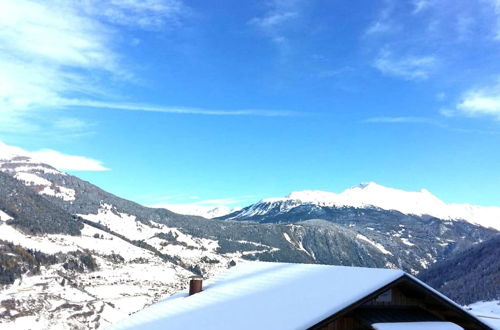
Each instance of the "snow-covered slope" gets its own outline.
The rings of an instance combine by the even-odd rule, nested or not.
[[[493,301],[483,301],[477,302],[466,307],[472,314],[474,314],[494,329],[500,329],[500,301],[495,300]]]
[[[405,214],[424,215],[429,215],[446,220],[462,219],[475,224],[500,230],[500,207],[486,207],[467,204],[447,204],[425,189],[415,192],[411,192],[387,187],[371,182],[350,188],[338,194],[332,192],[309,190],[293,192],[286,197],[264,199],[260,202],[244,210],[235,216],[242,218],[263,214],[279,205],[280,210],[284,212],[300,205],[309,204],[322,207],[353,207],[358,208],[375,207],[387,210],[395,210]]]
[[[49,165],[43,163],[36,159],[31,158],[29,154],[22,149],[4,144],[0,140],[0,171],[5,172],[11,175],[28,186],[32,186],[37,190],[39,194],[56,197],[66,201],[71,201],[75,200],[75,190],[50,181],[44,176],[49,175],[66,176],[66,174],[61,172]]]
[[[150,205],[150,207],[157,208],[164,208],[179,214],[199,216],[209,219],[224,216],[233,212],[241,210],[241,207],[236,207],[232,208],[224,205],[218,206],[210,206],[202,205],[194,203],[195,204],[162,204]]]

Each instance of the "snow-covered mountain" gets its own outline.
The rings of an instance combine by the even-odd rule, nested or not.
[[[437,261],[495,235],[496,231],[461,221],[450,221],[373,208],[331,208],[319,206],[321,202],[306,203],[296,197],[261,203],[269,222],[264,224],[248,221],[223,221],[178,214],[165,209],[146,207],[118,197],[74,176],[70,175],[12,148],[0,148],[0,326],[43,329],[66,328],[82,329],[103,328],[119,319],[169,295],[185,286],[190,275],[200,273],[210,276],[232,264],[248,260],[256,260],[399,268],[416,273]],[[230,215],[249,211],[245,208]],[[272,212],[264,208],[272,204]]]
[[[343,207],[366,208],[375,207],[386,210],[395,210],[405,214],[411,214],[420,216],[427,215],[446,220],[462,219],[471,223],[500,230],[500,207],[486,207],[467,204],[447,204],[425,189],[416,192],[412,192],[386,187],[373,182],[369,182],[350,188],[338,194],[332,192],[309,190],[294,192],[285,197],[264,199],[257,203],[232,214],[225,219],[248,219],[257,216],[262,216],[272,211],[286,212],[301,205],[311,205],[321,207]]]
[[[241,207],[230,207],[222,205],[218,206],[210,206],[193,203],[194,204],[160,204],[150,205],[150,207],[157,208],[162,208],[170,210],[177,213],[187,215],[200,216],[209,219],[225,216],[225,215],[241,210]]]

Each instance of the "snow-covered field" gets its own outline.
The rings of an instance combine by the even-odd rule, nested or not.
[[[99,271],[89,273],[68,272],[60,265],[55,265],[42,270],[43,275],[25,276],[3,289],[0,296],[0,328],[9,326],[13,329],[94,329],[103,328],[183,288],[190,273],[176,266],[162,262],[150,261],[143,263],[129,263],[115,264],[103,258],[98,258]]]
[[[148,225],[140,222],[133,216],[118,212],[112,205],[103,203],[97,214],[80,215],[88,220],[108,227],[112,232],[108,232],[85,224],[80,236],[49,234],[38,236],[27,235],[9,225],[8,214],[0,213],[0,239],[31,249],[49,254],[64,253],[75,251],[90,251],[96,260],[98,267],[98,271],[81,273],[67,270],[60,264],[41,268],[41,275],[24,276],[13,284],[0,287],[0,328],[6,327],[14,329],[101,329],[170,295],[186,287],[189,276],[194,274],[185,267],[201,266],[206,277],[211,277],[225,269],[230,261],[240,261],[243,253],[233,253],[222,255],[216,252],[218,241],[194,237],[183,233],[178,229],[155,223]],[[134,240],[142,240],[163,254],[182,258],[182,267],[164,259],[152,251],[130,244]],[[128,241],[113,234],[113,232],[126,237]],[[165,239],[157,234],[166,234]],[[118,255],[122,258],[112,258]]]
[[[497,300],[493,301],[483,301],[477,302],[466,307],[470,312],[477,316],[484,322],[494,329],[500,330],[500,301]]]

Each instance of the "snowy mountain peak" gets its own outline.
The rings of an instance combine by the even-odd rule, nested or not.
[[[426,189],[414,192],[411,192],[393,188],[386,187],[373,182],[368,182],[349,188],[338,194],[332,192],[316,190],[308,190],[293,192],[286,197],[280,198],[268,198],[261,201],[267,203],[288,201],[292,200],[304,203],[309,203],[326,206],[352,206],[357,207],[370,206],[374,206],[386,209],[405,209],[405,213],[413,213],[420,214],[420,206],[427,205],[440,206],[444,203]]]
[[[293,192],[285,197],[265,199],[244,211],[241,215],[246,216],[261,215],[270,210],[270,204],[280,204],[280,211],[285,211],[303,204],[311,204],[322,207],[354,207],[358,208],[375,207],[387,210],[395,210],[405,214],[428,215],[447,220],[461,219],[487,227],[500,229],[500,207],[485,207],[466,204],[447,204],[424,188],[418,191],[407,191],[383,186],[374,182],[366,182],[347,189],[340,193],[315,190],[308,190]]]

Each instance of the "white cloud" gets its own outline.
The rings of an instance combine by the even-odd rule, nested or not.
[[[18,147],[8,145],[0,141],[0,159],[10,158],[14,156],[23,156],[31,158],[36,161],[48,164],[60,170],[77,171],[105,171],[109,169],[104,166],[101,161],[82,156],[70,155],[64,154],[54,150],[47,149],[31,152]]]
[[[0,114],[5,122],[13,118],[20,123],[22,116],[18,113],[32,110],[57,108],[65,104],[68,96],[83,95],[87,97],[105,96],[107,92],[106,83],[109,79],[129,79],[133,75],[125,69],[117,51],[120,39],[115,25],[124,25],[128,27],[153,29],[169,25],[179,25],[187,9],[178,0],[85,0],[81,1],[49,0],[1,0],[0,5]]]
[[[431,56],[415,56],[411,55],[398,57],[392,54],[392,52],[383,49],[379,54],[374,63],[375,67],[384,74],[403,78],[409,80],[424,80],[428,78],[435,69],[437,65],[437,61],[435,57]]]
[[[492,117],[500,121],[500,85],[491,88],[473,89],[463,94],[461,101],[457,104],[455,114],[461,114],[472,117]]]
[[[492,118],[500,121],[500,82],[491,86],[470,89],[464,92],[454,106],[439,109],[440,114],[446,117],[451,117],[462,116],[474,118],[484,117],[488,118]]]

